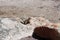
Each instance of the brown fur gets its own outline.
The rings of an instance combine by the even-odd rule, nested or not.
[[[37,35],[37,39],[41,40],[39,39],[42,38],[46,38],[43,40],[47,39],[45,40],[60,40],[59,34],[57,30],[46,27],[42,26],[43,27],[37,27],[35,28],[32,36],[34,37],[35,35],[35,39]],[[39,37],[39,38],[38,39],[38,37]]]

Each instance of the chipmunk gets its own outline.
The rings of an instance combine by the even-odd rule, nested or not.
[[[39,27],[37,27],[35,28],[33,33],[32,36],[34,38],[40,40],[60,40],[60,34],[56,29],[50,28],[43,26]]]

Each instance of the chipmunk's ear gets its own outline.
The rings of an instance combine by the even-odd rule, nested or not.
[[[32,35],[33,38],[40,40],[57,40],[57,38],[59,34],[57,30],[46,27],[36,27],[34,30],[33,34]],[[60,38],[59,37],[59,39],[60,39]]]

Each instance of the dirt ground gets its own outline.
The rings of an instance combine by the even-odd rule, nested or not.
[[[51,21],[51,22],[60,22],[60,0],[21,0],[16,2],[16,1],[13,0],[13,1],[2,1],[2,2],[0,1],[3,6],[0,5],[0,17],[42,16],[41,17],[44,17]],[[4,2],[7,2],[4,4]],[[11,5],[11,2],[12,2],[12,5]],[[7,3],[10,2],[10,3]],[[15,1],[15,4],[14,4]],[[4,4],[4,5],[3,4]],[[15,5],[16,4],[16,5]]]

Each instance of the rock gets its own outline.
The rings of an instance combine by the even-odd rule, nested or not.
[[[25,25],[21,23],[15,19],[13,18],[14,19],[10,18],[0,18],[0,22],[1,20],[0,25],[0,40],[16,40],[29,36],[31,36],[33,32],[33,27]]]
[[[51,28],[54,29],[54,26],[56,26],[54,23],[51,23],[50,21],[42,17],[30,17],[30,19],[29,18],[25,19],[26,21],[25,20],[26,24],[21,23],[20,18],[17,17],[17,18],[0,18],[0,36],[1,37],[0,40],[17,40],[22,38],[25,38],[25,37],[32,36],[33,31],[36,27],[42,27],[42,26],[45,26],[49,28]],[[60,24],[58,23],[58,24],[56,23],[58,28],[60,27]],[[29,19],[29,20],[28,19]],[[27,22],[26,22],[27,21]],[[29,23],[28,22],[29,22]],[[47,25],[48,24],[48,25]],[[54,25],[53,24],[54,24]],[[59,26],[59,27],[58,26]],[[59,31],[60,31],[60,30]],[[30,39],[30,38],[29,39]]]
[[[38,40],[36,39],[31,36],[27,36],[29,37],[22,38],[19,40]]]

